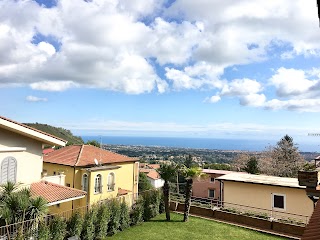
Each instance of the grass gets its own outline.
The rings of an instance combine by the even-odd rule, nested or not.
[[[189,222],[182,223],[183,215],[171,213],[171,221],[166,223],[164,214],[159,215],[153,219],[140,225],[129,228],[122,232],[118,233],[112,237],[113,240],[120,239],[129,239],[158,240],[163,239],[178,240],[182,239],[186,240],[188,239],[193,240],[197,239],[204,240],[225,240],[223,239],[232,240],[268,240],[285,239],[283,238],[274,236],[239,227],[195,217],[190,217]]]

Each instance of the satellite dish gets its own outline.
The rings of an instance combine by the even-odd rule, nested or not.
[[[98,167],[99,163],[97,159],[94,159],[95,164],[96,164]]]

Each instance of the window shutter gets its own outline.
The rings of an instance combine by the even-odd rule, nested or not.
[[[15,158],[11,157],[7,157],[2,161],[1,168],[1,183],[3,184],[8,182],[9,181],[15,183],[16,183],[16,179],[17,163]]]

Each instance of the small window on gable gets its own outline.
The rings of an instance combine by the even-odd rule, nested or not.
[[[272,207],[277,209],[284,210],[286,209],[286,195],[284,194],[279,194],[273,193],[272,196]]]
[[[1,184],[6,184],[4,183],[11,182],[16,183],[17,164],[17,162],[15,158],[13,157],[7,157],[2,161],[1,166]]]
[[[211,177],[210,180],[210,182],[215,182],[215,178],[213,177]]]

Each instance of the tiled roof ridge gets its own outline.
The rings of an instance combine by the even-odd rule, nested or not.
[[[67,141],[63,139],[58,137],[42,131],[37,129],[21,123],[15,121],[5,117],[1,116],[0,117],[0,118],[7,121],[21,126],[37,132],[45,135],[56,139],[64,142],[68,142]]]
[[[43,183],[57,187],[65,189],[67,189],[75,191],[81,192],[85,194],[87,194],[87,192],[85,192],[85,191],[74,188],[69,187],[62,185],[54,183],[47,181],[43,180],[39,182],[42,183]]]
[[[112,153],[118,155],[122,156],[126,158],[129,158],[133,160],[138,159],[134,157],[130,157],[126,155],[122,154],[109,150],[101,148],[98,147],[93,145],[87,144],[82,144],[89,147],[93,147],[99,149],[103,151]]]
[[[80,160],[84,146],[84,144],[82,144],[80,150],[79,155],[78,153],[78,157],[74,165],[75,166],[77,166]]]

